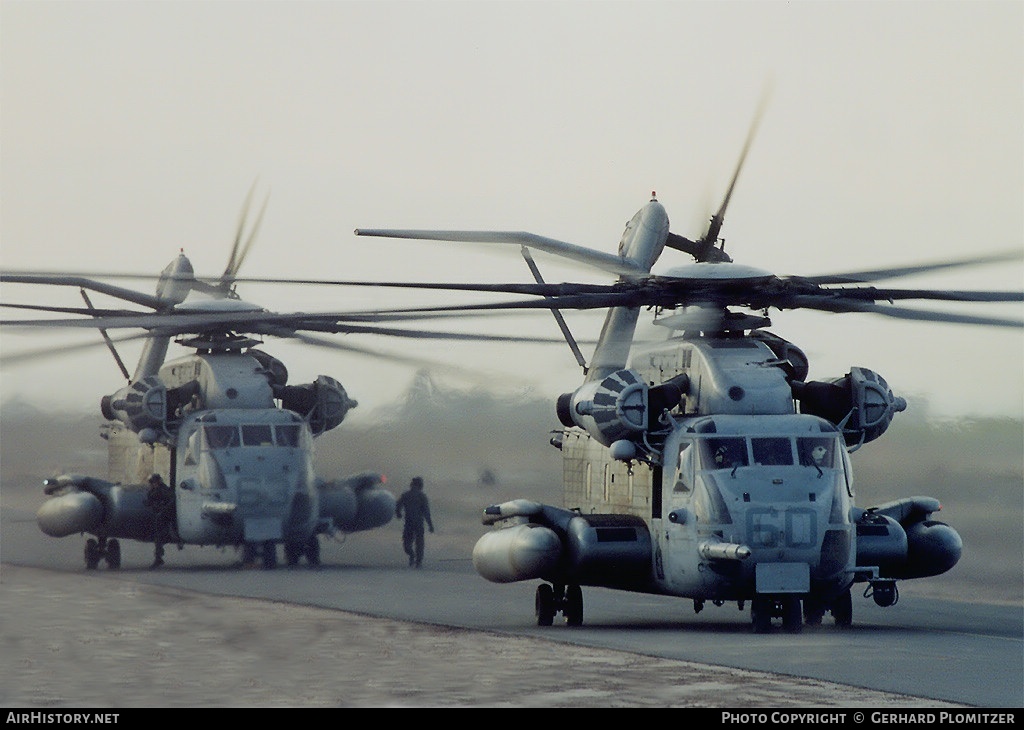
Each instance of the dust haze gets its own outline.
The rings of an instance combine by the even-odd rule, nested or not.
[[[415,474],[424,476],[436,521],[468,560],[476,539],[487,529],[480,522],[482,507],[512,498],[528,498],[561,505],[562,454],[548,443],[552,431],[559,428],[552,401],[529,392],[513,395],[441,385],[422,372],[394,402],[372,408],[357,408],[340,427],[318,438],[316,449],[317,472],[326,479],[369,469],[384,474],[390,489],[398,496]],[[1017,419],[981,417],[933,421],[909,412],[898,415],[886,435],[853,454],[858,506],[869,506],[905,496],[926,495],[939,499],[944,507],[935,517],[954,526],[964,539],[962,560],[944,576],[900,583],[901,592],[947,599],[1024,603],[1024,423]],[[7,402],[0,407],[0,506],[35,511],[43,499],[41,479],[61,471],[106,476],[106,442],[99,437],[100,415],[45,412],[23,402]]]

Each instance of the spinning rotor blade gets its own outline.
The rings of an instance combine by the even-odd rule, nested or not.
[[[872,299],[877,301],[884,300],[895,300],[914,299],[952,301],[971,302],[1011,302],[1024,301],[1024,292],[1002,291],[933,290],[893,289],[873,289],[867,290],[872,293]],[[836,290],[825,290],[831,292]]]
[[[0,303],[0,306],[9,308],[56,313],[75,314],[94,316],[127,316],[139,314],[149,314],[144,312],[136,312],[128,310],[104,309],[94,309],[83,307],[62,307],[42,305],[36,305],[9,303]]]
[[[5,353],[0,356],[0,365],[10,366],[37,361],[67,354],[71,354],[109,346],[108,341],[102,340],[73,344],[75,345],[62,344],[56,347],[42,348],[12,353]],[[149,333],[143,333],[110,339],[110,343],[117,344],[149,338]]]
[[[485,384],[493,384],[494,376],[490,376],[478,370],[465,368],[416,356],[380,351],[365,347],[314,336],[296,333],[286,334],[282,333],[281,337],[288,337],[309,345],[337,351],[357,354],[396,363],[409,365],[420,368],[428,368],[452,374],[462,378]],[[506,381],[517,376],[502,374],[501,378]]]
[[[228,262],[219,282],[219,290],[226,295],[234,283],[239,270],[250,250],[260,227],[269,199],[269,192],[265,199],[251,231],[243,244],[242,240],[243,232],[254,192],[256,187],[256,182],[254,182],[244,202],[233,246]]]
[[[729,203],[766,106],[768,95],[767,91],[759,103],[724,198],[717,212],[711,217],[708,229],[698,242],[670,232],[665,245],[692,255],[697,262],[729,262],[733,260],[720,248],[716,247]]]
[[[743,147],[736,167],[720,208],[712,218],[709,228],[700,243],[707,247],[713,247],[718,238],[728,205],[735,188],[737,181],[754,138],[766,105],[767,99],[767,94],[761,101],[756,112]]]
[[[1006,251],[959,259],[935,262],[925,264],[884,269],[866,270],[835,274],[801,277],[809,281],[819,284],[825,284],[864,283],[906,276],[940,270],[966,267],[987,264],[1024,260],[1024,251],[1015,250]]]
[[[898,319],[942,322],[947,323],[1002,327],[1019,329],[1024,327],[1024,320],[1017,320],[984,316],[978,316],[935,311],[929,311],[882,305],[874,303],[848,299],[831,299],[807,298],[811,301],[803,301],[804,297],[797,297],[799,301],[795,303],[795,307],[840,313],[855,312],[873,313]]]
[[[372,326],[376,322],[443,317],[446,313],[409,313],[398,310],[392,312],[325,313],[321,314],[298,313],[284,314],[263,311],[241,312],[187,312],[162,314],[130,313],[126,315],[98,316],[87,319],[29,320],[0,320],[2,326],[40,329],[53,328],[122,329],[145,328],[160,336],[225,332],[232,332],[262,335],[293,336],[299,331],[341,334],[356,333],[418,339],[437,339],[454,341],[511,342],[542,344],[562,344],[562,340],[556,338],[482,333],[470,333]],[[350,322],[366,322],[371,324],[359,324]]]

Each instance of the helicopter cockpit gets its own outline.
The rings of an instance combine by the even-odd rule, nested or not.
[[[760,436],[746,437],[727,436],[700,439],[702,468],[715,469],[731,469],[737,466],[791,466],[796,465],[835,468],[835,455],[838,445],[835,437],[781,436]]]
[[[666,474],[675,474],[671,493],[678,496],[692,492],[702,473],[713,483],[740,481],[747,501],[762,494],[762,488],[768,488],[776,499],[790,486],[806,496],[808,488],[817,493],[826,482],[851,484],[841,433],[830,422],[815,416],[794,414],[775,417],[770,427],[762,416],[755,427],[748,416],[732,416],[681,420],[672,437],[666,440],[664,453]]]
[[[296,413],[282,409],[222,409],[204,412],[182,428],[183,447],[177,471],[179,510],[183,530],[196,539],[217,544],[288,539],[286,534],[297,522],[307,534],[317,517],[317,492],[312,457],[312,435],[308,424]]]

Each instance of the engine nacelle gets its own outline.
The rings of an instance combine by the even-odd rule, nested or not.
[[[628,369],[614,372],[602,380],[588,382],[572,393],[564,394],[558,398],[557,411],[560,421],[567,427],[578,426],[586,430],[602,445],[609,446],[616,441],[633,439],[647,428],[649,404],[648,395],[648,385],[636,371]]]
[[[383,480],[379,474],[365,473],[330,482],[323,482],[318,485],[320,510],[320,517],[329,518],[336,528],[347,533],[373,529],[387,524],[394,517],[396,501],[392,493],[382,488]]]
[[[247,354],[256,359],[263,369],[266,376],[272,388],[277,388],[285,386],[288,380],[288,372],[287,368],[282,361],[258,349],[252,348],[247,351]]]
[[[328,376],[320,375],[313,383],[291,386],[282,386],[275,389],[275,396],[281,399],[283,407],[298,413],[307,420],[314,435],[319,435],[340,425],[349,410],[357,406],[357,401],[350,399],[340,382]]]
[[[794,399],[799,400],[801,413],[819,416],[840,427],[848,446],[858,446],[878,438],[887,430],[895,414],[906,409],[906,402],[902,397],[895,396],[885,380],[878,374],[865,368],[853,367],[846,376],[826,382],[791,382]]]
[[[154,429],[161,432],[165,430],[167,418],[167,389],[163,382],[155,376],[149,376],[132,383],[101,400],[101,411],[106,420],[119,420],[130,430],[137,433],[145,429]]]

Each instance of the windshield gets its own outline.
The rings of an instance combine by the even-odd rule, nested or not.
[[[703,440],[702,461],[705,469],[731,469],[737,466],[746,466],[748,462],[746,439],[739,437],[717,437]]]
[[[786,466],[798,463],[803,466],[815,466],[819,468],[836,468],[838,439],[831,436],[800,437],[780,436],[748,437],[731,437],[709,437],[700,440],[701,466],[705,469],[732,469],[738,466],[758,465],[765,466]]]
[[[246,424],[241,426],[231,425],[207,425],[203,429],[208,447],[214,449],[234,448],[241,446],[266,446],[299,447],[301,438],[301,427],[296,424],[281,425],[259,424]]]
[[[796,442],[801,466],[817,466],[823,468],[835,468],[836,442],[835,438],[811,437],[799,437]]]

